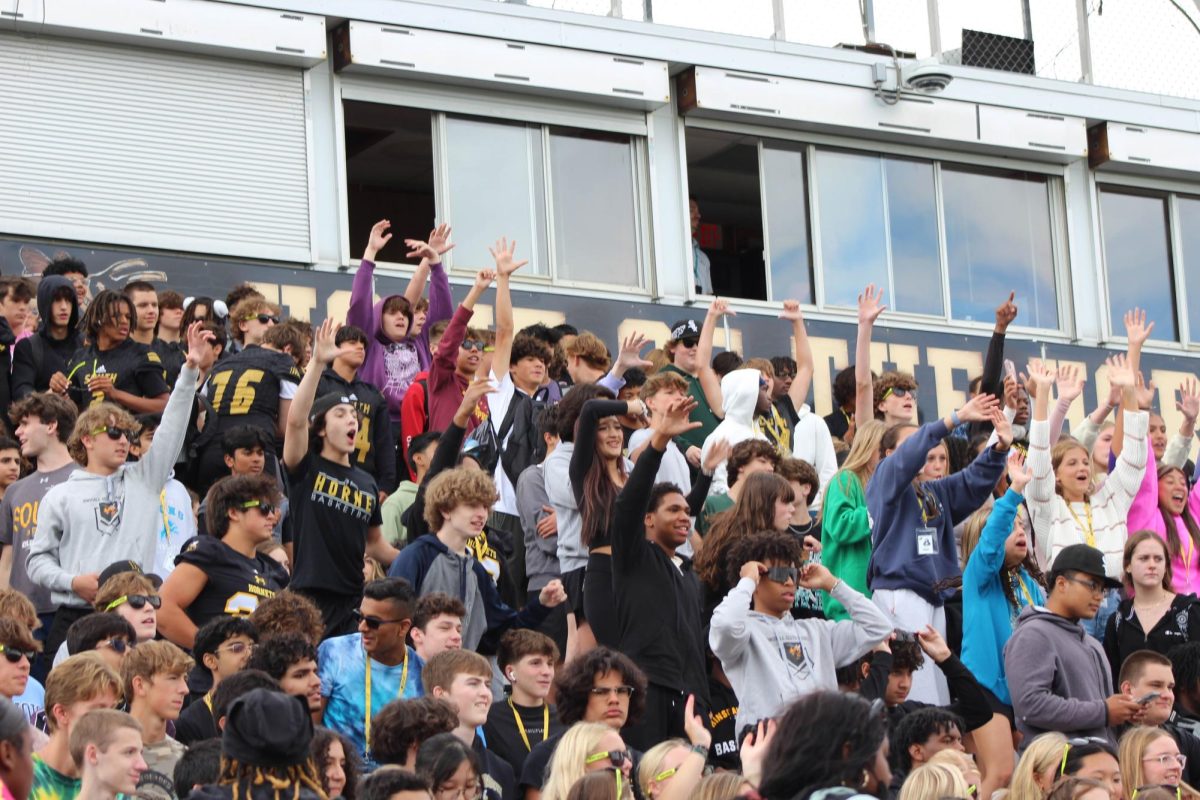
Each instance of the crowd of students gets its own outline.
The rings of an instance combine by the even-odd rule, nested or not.
[[[0,396],[12,433],[0,441],[0,780],[5,798],[305,800],[686,800],[899,797],[904,800],[1200,797],[1200,498],[1189,461],[1200,395],[1193,380],[1173,399],[1185,423],[1171,438],[1138,363],[1153,324],[1136,308],[1125,317],[1128,350],[1108,359],[1108,399],[1069,434],[1062,424],[1084,381],[1073,369],[1032,361],[1020,373],[1004,356],[1006,330],[1019,314],[1012,295],[1000,301],[983,369],[964,404],[938,420],[920,420],[914,376],[869,369],[874,327],[887,306],[873,285],[859,296],[855,361],[834,379],[835,412],[822,419],[807,404],[815,366],[799,303],[782,303],[793,352],[765,357],[713,352],[714,330],[731,311],[722,299],[672,326],[666,343],[627,334],[613,356],[599,331],[514,325],[510,281],[526,263],[504,238],[457,305],[440,258],[453,247],[448,225],[403,243],[418,266],[404,293],[375,298],[374,261],[393,237],[386,219],[372,228],[344,322],[299,323],[245,283],[223,298],[186,298],[140,281],[92,295],[83,262],[61,258],[37,282],[0,277]],[[494,286],[494,330],[471,326],[476,301]]]

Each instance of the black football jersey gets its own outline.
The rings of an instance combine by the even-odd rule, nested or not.
[[[144,398],[154,398],[169,393],[164,365],[159,355],[144,345],[127,338],[123,343],[107,351],[100,351],[94,344],[77,350],[68,363],[66,376],[69,382],[69,394],[81,410],[104,401],[104,394],[88,390],[88,381],[95,375],[108,375],[116,389]]]
[[[288,574],[278,562],[268,556],[262,555],[249,559],[215,537],[204,535],[192,539],[176,558],[176,565],[189,564],[201,570],[208,577],[205,587],[186,610],[189,619],[199,627],[219,615],[248,615],[254,611],[260,601],[273,597],[288,585]]]
[[[292,358],[286,354],[257,346],[253,346],[218,362],[207,382],[207,397],[214,409],[219,431],[240,425],[254,425],[276,435],[282,383],[298,385],[302,377]]]

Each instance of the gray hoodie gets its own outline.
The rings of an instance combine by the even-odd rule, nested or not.
[[[1058,731],[1069,737],[1101,737],[1115,744],[1108,728],[1106,699],[1112,692],[1112,677],[1106,656],[1099,642],[1087,634],[1081,625],[1038,606],[1024,608],[1004,651],[1004,662],[1018,730],[1024,734],[1026,743],[1046,731]]]
[[[719,659],[739,702],[737,728],[779,715],[793,701],[801,696],[820,690],[837,691],[836,669],[854,661],[880,643],[894,630],[891,620],[871,601],[840,580],[831,594],[849,611],[851,619],[837,622],[818,619],[794,619],[789,615],[779,618],[749,610],[756,585],[750,578],[742,578],[715,610],[711,622],[709,642],[713,652]]]
[[[160,495],[172,471],[184,440],[197,382],[198,370],[185,365],[171,394],[151,446],[138,462],[124,464],[111,476],[99,476],[79,468],[65,482],[49,489],[39,506],[37,531],[28,552],[27,571],[32,582],[50,589],[53,603],[78,608],[88,605],[71,588],[71,580],[80,574],[98,573],[116,561],[130,559],[147,568],[155,563],[157,539],[162,519]]]

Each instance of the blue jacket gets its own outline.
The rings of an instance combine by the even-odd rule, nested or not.
[[[463,623],[463,645],[465,649],[475,650],[486,636],[488,641],[484,649],[492,650],[498,637],[509,628],[537,628],[549,613],[549,609],[543,606],[535,599],[520,613],[504,604],[490,574],[469,552],[465,556],[454,553],[434,534],[424,534],[404,548],[389,569],[389,577],[406,578],[420,597],[438,591],[459,598],[468,610]]]
[[[1004,590],[1005,578],[1001,576],[1005,555],[1005,543],[1012,530],[1015,517],[1023,497],[1010,489],[1003,497],[996,501],[963,573],[963,623],[962,660],[980,683],[1006,705],[1012,705],[1003,663],[1003,648],[1012,634],[1014,620],[1020,611],[1030,605],[1042,605],[1045,601],[1043,590],[1022,566],[1017,574],[1025,589],[1014,587],[1018,606],[1015,610],[1010,604]]]
[[[954,590],[938,584],[961,575],[953,527],[983,505],[1004,470],[1007,453],[989,447],[965,469],[945,478],[916,485],[912,483],[925,464],[927,453],[950,433],[945,424],[939,419],[921,427],[907,438],[893,453],[881,460],[868,484],[866,492],[868,510],[875,523],[872,539],[872,553],[868,571],[868,584],[871,591],[906,589],[914,592],[935,606],[942,606]],[[932,529],[932,554],[919,554],[917,531],[923,528]],[[924,497],[924,518],[918,492]]]

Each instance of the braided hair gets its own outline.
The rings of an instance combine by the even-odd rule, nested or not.
[[[273,800],[300,800],[301,788],[307,788],[321,800],[328,800],[319,773],[310,757],[302,763],[283,767],[266,767],[241,762],[222,755],[218,785],[232,785],[232,800],[250,800],[255,787],[268,786],[273,792]]]

